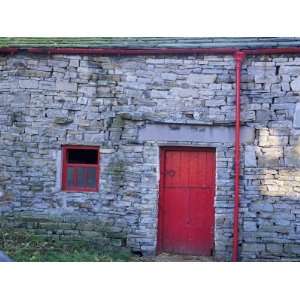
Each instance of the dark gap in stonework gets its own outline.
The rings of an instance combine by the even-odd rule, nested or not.
[[[279,73],[280,66],[276,66],[276,70],[275,75],[278,75]]]
[[[68,149],[68,163],[87,164],[97,164],[97,160],[98,156],[97,150],[79,149]]]
[[[133,254],[140,257],[143,257],[143,255],[141,251],[131,251],[132,253]]]

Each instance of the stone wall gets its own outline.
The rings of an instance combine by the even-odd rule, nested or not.
[[[66,217],[58,216],[49,216],[41,214],[33,214],[23,213],[21,214],[13,214],[0,217],[0,235],[3,233],[2,230],[8,232],[11,230],[21,233],[24,229],[28,233],[46,240],[48,239],[53,240],[59,240],[66,243],[74,241],[86,241],[97,246],[108,250],[122,247],[126,245],[126,233],[113,231],[110,226],[108,226],[104,223],[96,219],[89,219],[83,218],[79,215],[75,215]]]
[[[300,206],[299,181],[299,127],[297,123],[300,115],[296,109],[300,102],[298,82],[300,73],[300,61],[299,57],[276,56],[270,57],[261,56],[253,58],[247,58],[244,67],[242,94],[245,99],[254,110],[256,117],[250,125],[256,127],[256,135],[254,144],[247,148],[245,154],[246,158],[243,179],[242,202],[241,200],[242,212],[241,256],[245,260],[252,260],[299,259],[300,238],[298,225],[300,220],[298,211]]]
[[[233,188],[233,151],[235,76],[234,63],[232,56],[154,56],[120,57],[23,55],[19,54],[12,56],[1,56],[0,62],[0,207],[2,214],[30,212],[34,214],[46,213],[50,216],[72,216],[77,215],[86,220],[97,220],[105,223],[113,231],[127,234],[126,245],[136,251],[141,251],[145,254],[154,253],[156,248],[159,166],[159,145],[203,146],[216,148],[217,155],[215,244],[215,254],[218,258],[230,259],[232,244]],[[247,58],[243,65],[242,76],[242,129],[241,216],[240,253],[243,260],[297,258],[300,246],[298,235],[300,220],[298,216],[300,183],[298,155],[299,117],[299,93],[300,59],[292,56],[261,56]],[[61,191],[61,148],[63,144],[100,145],[100,193],[69,193]]]

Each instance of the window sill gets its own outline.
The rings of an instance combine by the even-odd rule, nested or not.
[[[71,193],[97,193],[100,191],[98,190],[60,190],[60,192]]]

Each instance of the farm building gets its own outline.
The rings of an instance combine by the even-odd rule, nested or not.
[[[63,240],[86,238],[110,245],[129,247],[132,251],[146,255],[162,252],[212,256],[222,260],[300,260],[300,39],[294,38],[0,38],[0,210],[2,227],[21,227],[40,235],[51,235]]]

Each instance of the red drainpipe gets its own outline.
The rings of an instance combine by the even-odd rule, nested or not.
[[[245,53],[241,51],[237,51],[234,55],[235,60],[236,64],[236,83],[235,110],[236,108],[235,115],[235,145],[234,154],[235,152],[234,158],[235,162],[234,163],[234,204],[233,237],[233,246],[232,261],[238,261],[238,253],[239,231],[239,188],[240,166],[240,93],[241,87],[240,89],[241,77],[241,70],[242,62],[245,56]]]
[[[30,53],[43,54],[62,54],[95,55],[165,55],[196,54],[229,55],[234,55],[236,66],[236,100],[235,141],[235,158],[234,193],[234,213],[233,236],[233,246],[232,261],[238,261],[239,222],[239,188],[240,166],[240,95],[241,69],[242,61],[246,55],[265,55],[296,54],[300,54],[300,47],[289,47],[287,48],[270,48],[248,49],[241,51],[234,48],[149,48],[139,49],[117,48],[30,48],[22,49]],[[0,53],[14,54],[21,49],[16,48],[0,48]]]
[[[234,167],[234,202],[233,225],[233,240],[232,257],[232,261],[234,262],[238,261],[239,235],[239,205],[240,201],[239,196],[239,191],[240,187],[239,183],[240,173],[240,98],[241,86],[240,88],[241,80],[241,72],[242,62],[246,55],[266,55],[295,54],[300,53],[300,49],[295,47],[289,48],[273,48],[251,49],[240,51],[235,52],[234,56],[236,64],[236,99],[235,104],[236,108],[235,125],[235,132]]]

